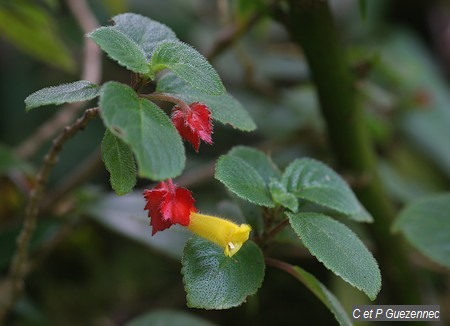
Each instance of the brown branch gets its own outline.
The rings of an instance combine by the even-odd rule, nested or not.
[[[11,263],[8,277],[4,286],[6,291],[3,292],[0,304],[0,324],[10,309],[14,304],[20,295],[23,289],[23,281],[27,273],[28,248],[35,228],[40,204],[49,175],[52,168],[58,160],[58,155],[62,149],[66,141],[71,138],[79,131],[85,128],[89,121],[98,116],[99,112],[98,108],[93,108],[85,111],[83,115],[70,126],[66,126],[54,140],[51,147],[45,156],[36,178],[36,184],[29,197],[25,211],[25,215],[22,229],[17,240],[17,249]]]
[[[42,125],[31,135],[20,144],[16,150],[16,154],[20,157],[25,159],[33,156],[45,142],[55,135],[60,130],[74,119],[83,103],[72,103],[64,106],[49,120]],[[98,84],[101,78],[101,52],[98,46],[89,38],[85,38],[84,47],[84,55],[83,59],[81,79],[89,81]],[[81,28],[83,33],[87,33],[98,27],[97,21],[91,12],[85,0],[67,0],[68,5]]]
[[[171,94],[165,93],[161,93],[153,92],[155,93],[147,94],[138,94],[142,97],[152,101],[163,101],[173,103],[180,107],[183,111],[189,111],[191,110],[188,104],[181,99]]]

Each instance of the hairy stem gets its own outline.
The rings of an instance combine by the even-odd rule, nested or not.
[[[23,282],[28,270],[27,261],[28,263],[28,249],[36,225],[39,208],[51,169],[56,163],[58,159],[58,155],[62,149],[66,141],[72,137],[79,131],[85,128],[89,121],[98,116],[99,112],[98,108],[93,108],[85,111],[83,115],[72,124],[65,127],[61,133],[55,138],[50,149],[44,158],[41,166],[37,174],[35,187],[31,192],[27,204],[22,229],[17,239],[17,249],[11,263],[8,276],[6,280],[5,288],[2,294],[0,305],[0,324],[23,291]]]
[[[378,256],[384,276],[384,290],[386,294],[404,304],[420,302],[418,294],[408,261],[401,242],[390,233],[390,226],[395,214],[395,210],[381,183],[376,171],[376,156],[367,132],[363,117],[363,113],[358,100],[352,74],[345,56],[343,47],[338,38],[332,17],[327,2],[320,0],[288,0],[288,7],[280,8],[279,14],[294,40],[302,47],[310,68],[311,73],[317,89],[321,110],[326,122],[330,142],[340,168],[359,179],[367,180],[355,190],[360,200],[375,218],[375,222],[371,230],[373,237],[378,249]]]
[[[173,103],[180,107],[183,111],[189,111],[191,110],[188,104],[179,98],[171,94],[164,93],[160,93],[154,92],[156,93],[146,94],[140,94],[140,96],[149,100],[154,101],[163,101]]]

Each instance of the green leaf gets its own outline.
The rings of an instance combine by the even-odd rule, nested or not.
[[[267,189],[264,181],[255,169],[239,157],[228,155],[224,155],[219,158],[216,164],[215,178],[223,183],[227,188],[238,196],[250,202],[261,206],[274,207],[274,204]]]
[[[160,42],[168,40],[176,40],[177,38],[174,32],[167,26],[151,19],[134,13],[125,13],[113,17],[114,24],[113,28],[118,30],[134,41],[144,52],[148,62],[155,48]]]
[[[75,71],[76,65],[69,51],[57,33],[58,29],[51,15],[41,8],[30,1],[26,2],[22,1],[10,1],[7,6],[0,5],[0,34],[19,49],[31,56],[45,63],[71,73]]]
[[[187,303],[189,307],[209,309],[227,309],[241,305],[249,295],[255,294],[262,283],[264,276],[265,265],[263,256],[261,251],[257,245],[251,241],[247,241],[239,251],[239,252],[232,257],[225,256],[222,249],[214,244],[198,237],[195,237],[189,240],[185,248],[182,263],[182,268],[183,280],[187,296]]]
[[[277,180],[272,178],[269,184],[269,186],[270,192],[274,201],[275,202],[289,209],[293,212],[297,212],[298,208],[298,199],[292,194],[286,191],[286,189],[282,183]]]
[[[170,69],[173,73],[196,89],[206,94],[213,95],[223,95],[226,91],[219,76],[215,70],[203,56],[196,50],[189,45],[178,41],[167,41],[159,44],[153,53],[150,63],[152,73],[155,74],[161,70],[166,69]]]
[[[344,280],[365,293],[371,300],[375,299],[381,287],[381,275],[376,261],[372,255],[359,238],[347,227],[343,224],[325,215],[316,213],[299,213],[295,214],[287,213],[294,230],[311,253],[329,269]]]
[[[142,74],[147,74],[150,70],[147,61],[148,61],[144,52],[135,41],[116,28],[108,26],[109,27],[100,27],[87,35],[96,42],[104,52],[106,52],[110,58],[116,61],[121,65],[134,72]]]
[[[136,93],[128,86],[117,82],[109,82],[103,85],[99,103],[104,124],[111,132],[130,146],[137,159],[139,176],[156,180],[162,180],[175,177],[180,174],[184,167],[185,161],[184,147],[178,133],[168,117],[162,110],[150,101],[138,97]]]
[[[101,146],[102,158],[105,164],[106,168],[110,174],[110,182],[113,189],[117,195],[123,195],[129,193],[133,188],[137,182],[136,173],[136,169],[134,157],[130,147],[119,138],[115,136],[108,130],[106,130]]]
[[[370,222],[374,220],[359,202],[347,183],[335,172],[323,163],[312,159],[300,159],[292,162],[286,169],[282,177],[282,181],[288,192],[292,193],[299,198],[304,199],[331,209],[352,219],[359,222]]]
[[[70,103],[90,100],[98,96],[101,88],[95,84],[82,80],[74,82],[45,88],[33,93],[25,99],[26,109],[28,111],[34,108],[47,105],[57,105],[65,103]]]
[[[301,268],[296,266],[291,266],[294,272],[293,276],[303,283],[333,314],[340,325],[352,325],[352,322],[341,304],[335,296],[318,280],[311,274]]]
[[[210,109],[214,120],[217,120],[224,124],[228,124],[235,128],[245,131],[251,131],[257,128],[251,117],[241,104],[241,103],[228,93],[218,96],[209,95],[195,89],[172,73],[168,73],[158,80],[157,89],[158,92],[172,94],[189,104],[195,102],[201,102],[207,105]]]
[[[183,311],[164,309],[165,310],[152,311],[148,313],[142,315],[136,318],[125,324],[127,326],[149,326],[153,325],[168,326],[211,326],[216,325],[208,321],[193,314],[187,313]]]
[[[229,151],[228,155],[239,157],[255,169],[258,173],[264,180],[267,185],[273,177],[275,180],[280,178],[281,174],[278,168],[270,158],[270,157],[261,151],[254,148],[249,147],[245,146],[235,146]]]
[[[413,202],[403,209],[394,224],[393,229],[400,232],[405,236],[409,243],[426,256],[438,263],[450,268],[450,192],[444,194],[432,195]]]

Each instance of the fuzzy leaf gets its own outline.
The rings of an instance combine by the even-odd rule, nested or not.
[[[130,146],[136,157],[140,176],[156,180],[162,180],[175,177],[181,173],[185,163],[184,147],[178,133],[166,114],[158,107],[150,101],[138,97],[136,93],[128,86],[117,82],[109,82],[103,85],[99,103],[104,124],[111,132]]]
[[[119,138],[115,136],[108,130],[106,130],[101,146],[102,158],[107,169],[110,174],[110,182],[113,189],[117,195],[123,195],[129,193],[135,185],[137,180],[136,175],[136,169],[134,157],[130,148],[130,147]]]
[[[352,325],[352,322],[341,304],[338,300],[315,276],[311,274],[299,267],[293,265],[294,277],[300,281],[322,302],[333,314],[340,325]]]
[[[197,90],[181,79],[172,73],[168,73],[158,80],[157,91],[163,93],[167,93],[175,95],[184,101],[189,104],[195,102],[201,102],[207,105],[211,111],[213,119],[218,121],[224,124],[228,124],[237,129],[245,131],[251,131],[256,129],[256,126],[251,117],[241,104],[241,103],[228,93],[217,96],[209,95]]]
[[[151,19],[134,13],[125,13],[113,17],[114,24],[113,28],[117,29],[130,38],[143,50],[148,62],[150,59],[151,55],[158,43],[168,40],[176,40],[177,38],[174,32],[167,26]]]
[[[82,80],[74,82],[45,88],[44,88],[33,93],[25,99],[26,111],[28,111],[34,108],[47,105],[57,105],[65,103],[70,103],[91,100],[99,95],[100,87],[95,84]]]
[[[283,184],[277,180],[272,178],[269,184],[269,186],[270,192],[274,201],[279,204],[289,209],[293,212],[297,212],[298,208],[298,199],[292,194],[286,191],[286,190]]]
[[[196,89],[204,93],[211,95],[223,95],[226,91],[219,76],[215,70],[203,56],[199,52],[189,45],[178,41],[167,41],[159,44],[154,51],[150,63],[151,71],[154,74],[164,69],[170,69],[173,73]]]
[[[241,158],[243,160],[253,167],[264,180],[267,185],[273,177],[275,180],[280,178],[281,174],[278,168],[272,160],[266,154],[261,151],[251,147],[243,146],[235,146],[230,150],[228,154]]]
[[[222,155],[219,159],[216,164],[215,178],[220,181],[231,191],[240,197],[250,202],[261,206],[274,207],[274,204],[267,189],[264,181],[255,169],[243,160],[241,158],[231,155]]]
[[[409,243],[426,256],[438,263],[450,268],[450,192],[443,194],[433,195],[413,202],[406,207],[400,214],[393,227],[395,231],[399,231],[405,236]]]
[[[236,255],[230,258],[224,255],[222,248],[198,237],[194,237],[188,241],[185,248],[182,263],[182,268],[183,280],[187,296],[187,303],[189,307],[209,309],[227,309],[241,305],[249,295],[255,294],[262,283],[264,276],[265,265],[263,256],[261,251],[257,245],[251,241],[246,242]]]
[[[360,203],[348,185],[339,175],[326,165],[318,161],[311,159],[300,159],[292,162],[286,169],[282,177],[282,182],[288,192],[292,193],[299,198],[304,199],[331,209],[352,219],[359,222],[370,222],[374,220],[371,216]]]
[[[331,271],[353,286],[364,292],[371,300],[375,299],[381,287],[381,275],[376,261],[372,255],[359,238],[347,227],[343,224],[325,215],[316,213],[300,213],[294,214],[288,213],[288,215],[291,225],[308,250]]]
[[[148,73],[150,70],[147,61],[148,61],[144,52],[135,41],[118,29],[111,26],[106,27],[100,27],[87,35],[98,44],[103,51],[107,53],[109,57],[116,61],[121,65],[130,70],[137,73],[144,74]]]

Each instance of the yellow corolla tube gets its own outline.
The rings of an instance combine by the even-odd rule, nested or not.
[[[203,238],[215,243],[224,249],[224,254],[229,257],[230,257],[237,253],[245,242],[249,239],[251,228],[249,225],[245,224],[238,225],[230,221],[218,217],[200,214],[194,212],[190,212],[190,222],[187,227],[189,230]]]

